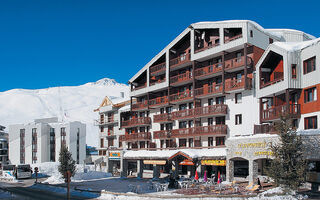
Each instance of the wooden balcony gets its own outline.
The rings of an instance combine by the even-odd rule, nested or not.
[[[218,115],[223,115],[227,114],[227,110],[228,106],[224,104],[215,104],[217,105],[212,105],[204,107],[200,107],[178,111],[173,112],[169,115],[171,115],[171,119],[175,120],[184,119],[189,119],[195,117],[211,116]]]
[[[225,81],[225,91],[231,92],[229,91],[236,91],[245,89],[245,78],[243,77],[240,79],[229,79]],[[247,78],[248,89],[249,88],[253,87],[252,86],[252,80],[251,78]]]
[[[236,71],[240,69],[238,68],[243,68],[245,64],[245,58],[246,57],[242,56],[241,57],[228,60],[225,61],[225,71]],[[247,66],[250,66],[252,63],[252,59],[249,57],[247,57]]]
[[[289,106],[285,105],[282,105],[269,108],[265,110],[262,110],[262,114],[261,119],[263,121],[270,121],[279,119],[281,115],[285,115],[289,114],[291,118],[299,118],[301,115],[300,104],[289,104]]]
[[[140,132],[138,133],[134,133],[130,134],[122,135],[119,137],[119,141],[122,142],[124,141],[129,142],[138,141],[151,140],[151,133],[149,132]]]
[[[104,125],[113,124],[118,122],[118,120],[115,120],[113,116],[111,117],[109,117],[105,119],[95,120],[94,123],[95,126]]]
[[[164,97],[158,97],[154,99],[149,100],[149,106],[153,108],[158,107],[159,107],[168,103],[168,97],[166,96],[162,96]]]
[[[192,72],[191,74],[188,70],[186,73],[181,74],[171,77],[170,78],[170,85],[176,86],[185,84],[191,82],[192,82]]]
[[[181,65],[186,64],[188,64],[189,63],[191,58],[191,54],[187,53],[185,55],[176,57],[176,58],[171,59],[169,63],[170,63],[170,68],[176,68]]]
[[[195,78],[200,80],[203,79],[204,79],[216,76],[216,75],[220,75],[222,71],[222,63],[216,63],[218,64],[211,65],[197,69],[195,71]]]
[[[189,100],[193,98],[193,91],[187,90],[188,91],[180,92],[179,92],[175,94],[170,95],[169,100],[170,98],[170,103],[179,102],[181,102]]]
[[[242,38],[242,34],[237,35],[226,39],[225,39],[224,43],[228,43],[232,41],[236,40],[240,38]]]
[[[163,114],[154,115],[153,117],[153,121],[156,122],[166,122],[171,121],[171,114],[169,113],[161,113]]]
[[[177,129],[171,131],[171,137],[175,138],[190,137],[208,135],[226,135],[227,133],[227,125],[212,125],[208,126],[201,126],[189,128]]]
[[[132,110],[136,111],[139,110],[143,110],[148,108],[148,101],[141,101],[143,102],[138,102],[134,104],[132,104]]]
[[[275,126],[268,124],[262,124],[260,125],[254,125],[254,134],[266,134],[264,133],[271,134],[277,134],[278,132],[275,127]]]
[[[150,82],[150,86],[154,85],[165,82],[166,81],[165,77],[164,79],[159,79],[153,82]]]
[[[168,138],[169,134],[168,136],[169,132],[166,130],[161,130],[159,131],[154,131],[153,134],[153,138],[156,139],[163,139]]]
[[[262,88],[275,84],[284,80],[284,73],[282,72],[274,72],[274,79],[271,81],[263,82],[262,80],[260,83],[260,88]]]
[[[166,63],[164,62],[159,64],[158,64],[154,66],[152,66],[150,67],[150,71],[151,75],[157,75],[165,72],[166,68]]]
[[[213,48],[220,45],[220,43],[214,43],[216,44],[209,45],[205,47],[195,50],[195,53],[201,52],[206,50],[209,49]]]
[[[132,127],[146,125],[150,125],[151,123],[151,118],[149,117],[138,117],[140,118],[135,118],[130,120],[124,121],[121,123],[122,127]]]
[[[201,88],[199,88],[195,89],[195,96],[199,98],[203,98],[211,95],[217,95],[222,94],[222,89],[223,85],[221,83],[219,84],[214,84],[210,86],[206,85],[205,85]]]
[[[143,83],[145,84],[139,85],[137,86],[132,89],[132,91],[135,91],[146,87],[147,85],[147,83]]]

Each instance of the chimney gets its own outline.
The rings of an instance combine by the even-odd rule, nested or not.
[[[123,99],[124,97],[124,92],[120,92],[120,95]]]

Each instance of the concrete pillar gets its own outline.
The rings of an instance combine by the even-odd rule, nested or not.
[[[226,181],[231,182],[233,181],[234,177],[234,161],[230,160],[225,161],[227,162],[226,167]]]
[[[128,161],[122,158],[121,158],[120,162],[121,170],[120,176],[123,177],[127,177],[128,175]]]
[[[249,160],[249,183],[255,183],[258,176],[258,161],[254,160]]]
[[[160,166],[158,165],[153,165],[153,178],[154,180],[158,180],[160,176]]]
[[[137,177],[139,178],[143,178],[143,160],[137,160]]]

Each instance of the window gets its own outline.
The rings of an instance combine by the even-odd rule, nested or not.
[[[194,147],[194,145],[193,138],[189,138],[188,141],[189,139],[188,143],[189,141],[189,147]]]
[[[305,128],[306,129],[317,129],[317,116],[311,116],[313,117],[308,117],[304,119],[305,125],[304,124]]]
[[[250,30],[250,37],[253,37],[253,32],[254,31]]]
[[[209,106],[214,104],[214,102],[213,98],[209,98],[211,99],[208,99],[208,104]]]
[[[223,145],[225,145],[225,137],[216,137],[216,146]]]
[[[304,91],[304,102],[306,103],[314,101],[318,100],[317,99],[317,92],[316,87],[311,88],[307,89]]]
[[[235,103],[237,104],[242,103],[242,93],[236,93],[235,96]]]
[[[114,146],[114,139],[112,138],[108,138],[108,147]]]
[[[241,52],[237,52],[239,53],[236,53],[236,62],[241,62],[242,60],[242,56]]]
[[[145,148],[145,141],[140,141],[140,148]]]
[[[104,139],[102,137],[100,140],[100,147],[103,148],[104,146]]]
[[[296,79],[297,77],[296,64],[292,64],[291,67],[291,71],[292,79]]]
[[[172,107],[166,107],[166,113],[171,113],[172,111]]]
[[[189,102],[189,109],[193,109],[194,107],[194,105],[192,101],[190,104]]]
[[[160,108],[160,114],[163,114],[164,112],[164,108]]]
[[[208,144],[209,148],[210,146],[214,146],[213,143],[213,137],[208,137]]]
[[[179,128],[187,128],[187,121],[180,121],[179,124]]]
[[[100,132],[103,133],[104,131],[104,127],[101,126],[100,128]]]
[[[223,96],[221,97],[216,97],[216,104],[224,104],[225,100],[225,97]]]
[[[272,44],[273,43],[273,39],[271,38],[269,38],[269,44]]]
[[[183,110],[187,109],[187,104],[181,104],[180,106],[179,104],[179,109],[180,111]]]
[[[235,124],[238,125],[242,124],[242,114],[239,114],[235,115]]]
[[[208,118],[208,125],[213,125],[213,118]]]
[[[316,57],[311,57],[313,58],[308,59],[303,62],[303,68],[304,74],[306,74],[316,70]]]
[[[222,117],[216,117],[216,125],[226,124],[225,123],[225,116],[220,116]]]
[[[160,148],[164,148],[164,140],[160,140]]]
[[[179,147],[186,147],[186,139],[179,139]]]
[[[193,127],[193,120],[190,120],[188,123],[188,127],[190,128]]]
[[[241,73],[237,73],[236,76],[237,82],[241,82],[242,76],[242,74]]]

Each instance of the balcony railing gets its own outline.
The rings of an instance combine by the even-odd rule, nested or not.
[[[192,80],[192,72],[191,74],[188,70],[188,72],[181,74],[171,77],[170,78],[170,84],[174,85],[175,84],[184,82]]]
[[[245,64],[245,58],[246,57],[242,56],[241,57],[228,60],[225,61],[225,70],[236,69],[234,68],[243,67]],[[252,59],[249,57],[247,57],[247,63],[248,67],[252,62]]]
[[[148,108],[148,101],[141,101],[143,102],[138,102],[134,104],[132,104],[132,110],[142,110]]]
[[[170,60],[170,67],[175,67],[182,64],[186,63],[190,61],[191,55],[188,53],[185,54],[181,56],[179,56]]]
[[[146,87],[147,85],[147,83],[143,83],[145,84],[139,85],[137,86],[132,89],[132,91],[138,90]]]
[[[217,105],[212,105],[204,107],[199,107],[191,109],[187,109],[179,111],[172,112],[170,115],[173,120],[184,119],[186,119],[194,117],[210,116],[220,114],[227,114],[227,110],[228,106],[224,104],[215,104]]]
[[[160,72],[165,71],[166,67],[166,63],[165,62],[163,63],[157,64],[157,65],[150,67],[150,72],[151,74],[155,74]]]
[[[263,88],[277,83],[284,80],[284,76],[283,72],[274,72],[274,79],[271,81],[263,82],[262,80],[260,83],[260,88]]]
[[[170,102],[177,102],[190,99],[193,97],[193,91],[189,90],[183,92],[179,92],[175,94],[170,95]]]
[[[268,121],[272,120],[279,119],[281,115],[285,115],[289,114],[291,118],[297,118],[301,116],[300,104],[290,104],[288,105],[282,105],[269,108],[265,110],[262,110],[262,120],[264,121]]]
[[[154,99],[149,100],[149,106],[152,107],[153,107],[166,104],[168,103],[168,97],[166,96],[162,96],[164,97],[158,97]]]
[[[121,135],[119,138],[120,143],[121,142],[126,141],[136,141],[147,140],[151,140],[151,133],[149,132],[140,132],[138,133],[134,133],[125,135]]]
[[[229,79],[225,81],[225,91],[229,91],[243,89],[245,88],[245,78],[243,77],[240,79]],[[249,88],[251,88],[252,84],[252,80],[251,78],[247,78],[248,89]]]
[[[111,117],[109,117],[106,119],[95,120],[94,123],[94,125],[98,126],[99,125],[103,125],[112,123],[116,123],[118,121],[116,120],[115,120],[113,116]]]
[[[157,84],[162,83],[166,81],[165,77],[164,79],[159,79],[153,82],[150,82],[150,84],[151,86]]]
[[[153,117],[153,121],[156,122],[163,122],[170,121],[171,119],[171,114],[169,113],[161,113],[163,114],[154,115]]]
[[[224,43],[227,43],[237,39],[242,38],[242,34],[237,35],[226,39],[225,39]]]
[[[189,128],[177,129],[171,131],[171,137],[177,138],[184,137],[200,136],[205,135],[226,135],[227,133],[227,125],[211,125],[209,126],[201,126]]]
[[[125,121],[122,122],[122,127],[132,127],[142,125],[147,125],[151,124],[151,118],[149,117],[140,117],[138,118],[137,118]]]
[[[196,53],[209,49],[220,45],[220,43],[214,43],[216,44],[209,45],[205,47],[195,50],[195,54]]]
[[[263,124],[259,125],[254,125],[254,134],[266,134],[264,133],[273,134],[279,133],[278,132],[275,127],[275,126],[268,124]]]
[[[166,130],[161,130],[159,131],[154,131],[153,134],[153,138],[156,139],[162,139],[167,138],[170,136],[168,134],[170,133]]]
[[[195,95],[198,96],[206,96],[206,95],[222,93],[222,86],[224,86],[220,83],[221,84],[214,84],[210,86],[206,85],[205,85],[201,88],[199,88],[195,89]]]
[[[208,76],[222,71],[222,63],[216,63],[218,64],[211,65],[201,68],[195,70],[195,76],[196,78]]]

